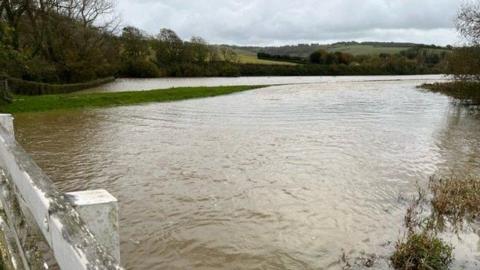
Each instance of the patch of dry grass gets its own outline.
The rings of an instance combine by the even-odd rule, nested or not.
[[[480,216],[480,178],[472,177],[471,176],[462,178],[457,177],[443,178],[431,178],[430,180],[429,187],[433,194],[433,198],[431,199],[432,213],[433,218],[441,230],[445,227],[446,222],[450,223],[455,229],[457,231],[462,228],[464,222],[473,222]]]

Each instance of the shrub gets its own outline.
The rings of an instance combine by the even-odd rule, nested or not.
[[[394,269],[399,270],[447,270],[453,261],[453,256],[452,254],[453,248],[445,243],[434,234],[426,231],[418,233],[409,233],[406,239],[397,243],[395,251],[391,258],[391,262]]]

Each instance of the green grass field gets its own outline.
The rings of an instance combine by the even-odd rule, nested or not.
[[[369,43],[336,43],[327,45],[314,44],[273,47],[232,47],[238,54],[245,55],[251,55],[255,56],[257,52],[264,51],[268,53],[282,55],[298,56],[306,58],[312,53],[317,50],[322,49],[332,52],[343,52],[350,53],[354,55],[377,55],[382,53],[395,54],[407,50],[416,46],[425,46],[427,45],[416,44],[394,43],[389,43],[385,44],[379,43],[375,44]],[[430,48],[429,51],[442,52],[449,52],[448,48]]]
[[[12,113],[35,112],[55,110],[68,110],[77,109],[106,107],[123,106],[147,103],[162,102],[167,102],[198,98],[212,97],[221,95],[225,95],[248,90],[256,89],[265,86],[222,86],[220,87],[193,87],[164,89],[158,90],[109,93],[96,93],[68,94],[33,96],[15,96],[12,103],[8,103],[0,104],[0,112],[5,113]]]
[[[240,63],[245,64],[255,64],[274,65],[297,65],[297,64],[289,62],[280,61],[266,60],[262,59],[258,59],[256,55],[238,54]]]
[[[234,50],[237,54],[239,58],[239,62],[243,64],[254,64],[275,65],[297,65],[297,64],[289,62],[282,61],[278,61],[259,59],[257,58],[257,54],[254,52],[247,50],[235,48]]]
[[[330,52],[342,52],[349,53],[353,55],[377,55],[382,53],[391,54],[396,54],[409,49],[408,47],[398,47],[378,46],[358,44],[359,45],[336,45],[328,47],[327,50]],[[442,53],[443,51],[448,52],[448,49],[432,48],[427,51]]]
[[[402,51],[406,50],[408,48],[402,47],[381,47],[370,45],[344,45],[340,46],[336,46],[328,47],[327,51],[332,52],[340,52],[349,53],[353,55],[377,55],[383,53],[394,54],[399,53]]]

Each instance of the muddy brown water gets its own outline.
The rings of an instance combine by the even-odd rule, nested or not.
[[[388,269],[387,257],[401,232],[402,219],[410,197],[414,194],[417,182],[423,186],[432,174],[446,174],[453,170],[459,174],[480,173],[480,117],[464,108],[453,106],[446,97],[415,89],[423,81],[441,80],[441,77],[418,77],[391,81],[344,81],[276,86],[219,97],[164,103],[102,109],[24,114],[15,115],[17,138],[63,192],[103,188],[115,195],[120,201],[122,262],[127,269],[341,269],[340,258],[344,252],[350,259],[376,253],[375,269]],[[463,240],[456,240],[456,267],[478,268],[478,236],[469,233]]]
[[[227,77],[173,78],[156,78],[152,79],[134,78],[121,78],[117,79],[113,82],[82,91],[85,92],[111,92],[134,91],[139,91],[155,89],[163,89],[175,87],[218,86],[253,85],[274,85],[297,84],[318,84],[344,82],[365,82],[388,81],[405,81],[444,80],[448,77],[441,75],[423,75],[419,76],[415,75],[391,76],[385,76],[289,76],[233,77]]]

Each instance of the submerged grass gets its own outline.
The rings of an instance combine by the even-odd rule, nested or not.
[[[461,229],[465,222],[469,223],[476,222],[480,215],[480,179],[472,176],[469,176],[460,178],[458,177],[442,178],[431,178],[429,185],[434,197],[431,200],[432,214],[438,228],[443,230],[447,221],[457,232]]]
[[[459,177],[457,176],[453,176],[446,178],[440,178],[432,177],[429,182],[429,190],[431,193],[428,197],[422,190],[408,209],[405,218],[405,226],[407,230],[406,236],[399,240],[396,245],[394,253],[390,259],[393,267],[398,270],[437,269],[444,270],[448,269],[453,261],[453,247],[442,240],[438,237],[439,233],[451,229],[458,234],[466,224],[472,224],[479,221],[480,211],[480,178],[472,176]],[[425,211],[424,207],[428,207],[429,210]]]
[[[394,269],[403,270],[448,270],[453,260],[453,248],[440,239],[433,233],[426,231],[408,234],[407,238],[397,243],[395,252],[391,258],[391,262]]]
[[[68,94],[33,96],[14,96],[13,102],[9,104],[4,103],[0,105],[0,112],[6,113],[37,112],[55,110],[65,110],[89,108],[110,107],[132,105],[146,103],[175,101],[198,98],[211,97],[260,88],[265,86],[223,86],[219,87],[190,87],[143,91],[107,93],[88,93]]]
[[[427,201],[427,195],[423,189],[418,188],[418,194],[414,199],[408,209],[404,218],[404,223],[406,230],[405,236],[398,240],[395,246],[395,250],[390,259],[392,267],[397,270],[428,270],[432,269],[439,270],[448,270],[453,260],[453,248],[438,237],[438,232],[435,228],[431,217],[427,215],[425,207]]]
[[[427,89],[433,92],[441,93],[453,98],[462,104],[469,105],[480,105],[480,82],[468,82],[457,81],[453,82],[439,83],[428,84],[424,84],[419,87]]]

